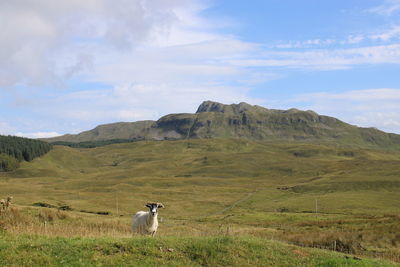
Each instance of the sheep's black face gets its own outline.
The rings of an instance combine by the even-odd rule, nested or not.
[[[150,209],[150,214],[154,215],[153,216],[157,214],[158,210],[158,208],[164,208],[164,205],[161,203],[146,203],[148,204],[144,205]]]
[[[156,203],[148,203],[147,205],[146,203],[146,208],[147,206],[150,210],[150,212],[153,216],[157,214],[158,210],[158,204]]]

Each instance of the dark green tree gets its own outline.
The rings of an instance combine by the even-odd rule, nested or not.
[[[46,142],[32,139],[13,136],[4,136],[0,135],[0,150],[2,163],[1,167],[3,171],[15,168],[15,162],[9,158],[15,159],[17,163],[21,161],[30,161],[37,157],[41,156],[45,154],[52,149],[52,145]],[[13,167],[7,167],[11,165]]]

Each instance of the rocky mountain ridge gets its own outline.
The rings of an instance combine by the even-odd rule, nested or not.
[[[332,117],[320,115],[312,111],[303,111],[295,109],[283,110],[268,109],[260,106],[243,103],[227,105],[211,101],[204,101],[198,108],[196,113],[190,113],[170,114],[162,117],[156,121],[151,120],[132,122],[123,122],[100,125],[91,130],[74,135],[69,134],[52,138],[42,139],[51,142],[61,141],[68,142],[74,142],[97,141],[117,139],[142,140],[164,140],[206,138],[244,138],[254,140],[275,140],[335,142],[339,144],[346,144],[370,147],[400,148],[400,135],[387,133],[373,128],[363,128],[348,124]]]

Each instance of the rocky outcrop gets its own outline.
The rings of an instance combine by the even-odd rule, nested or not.
[[[227,105],[211,101],[204,101],[194,114],[172,114],[164,116],[156,121],[123,122],[103,125],[76,135],[66,135],[53,138],[43,139],[50,142],[61,141],[73,142],[94,141],[117,139],[144,140],[167,140],[197,138],[245,138],[255,140],[279,140],[329,142],[334,142],[338,144],[348,144],[366,147],[383,147],[400,148],[400,135],[390,134],[371,128],[360,128],[343,122],[335,118],[318,114],[313,111],[302,111],[297,109],[281,110],[269,109],[259,106],[255,106],[242,102],[238,104]]]

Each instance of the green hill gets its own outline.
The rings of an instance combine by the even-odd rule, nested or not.
[[[400,152],[360,148],[337,145],[292,142],[258,141],[225,138],[221,139],[199,139],[168,141],[143,141],[124,144],[117,144],[89,149],[79,149],[62,146],[56,146],[47,154],[30,162],[22,162],[20,168],[14,171],[0,174],[0,196],[14,195],[15,204],[23,210],[7,221],[0,221],[7,232],[71,237],[81,236],[130,237],[130,216],[141,209],[148,200],[162,202],[167,208],[160,211],[159,237],[196,237],[225,235],[242,238],[250,236],[264,240],[279,240],[303,246],[322,248],[371,257],[381,257],[400,262],[398,213],[400,209]],[[35,203],[42,206],[57,207],[68,207],[69,211],[62,213],[52,208],[41,208],[31,207]],[[42,221],[48,222],[45,228]]]
[[[57,146],[47,154],[28,163],[24,161],[16,171],[0,174],[2,192],[15,188],[21,202],[27,204],[40,201],[63,201],[78,208],[91,208],[113,209],[115,203],[99,201],[98,196],[111,197],[117,191],[128,198],[130,192],[140,191],[142,193],[130,196],[128,200],[141,203],[153,198],[171,202],[177,205],[189,194],[192,201],[207,205],[208,211],[216,212],[220,208],[250,193],[254,193],[254,198],[266,196],[265,203],[253,202],[251,208],[257,207],[265,211],[274,211],[283,207],[297,212],[314,210],[314,198],[320,198],[320,211],[337,212],[367,213],[372,212],[382,214],[395,212],[400,206],[398,195],[400,188],[400,153],[377,150],[291,142],[259,142],[242,139],[195,139],[172,141],[144,141],[125,144],[118,144],[90,149],[75,149],[61,146]],[[122,204],[121,211],[133,209],[142,207],[127,203],[126,210]],[[76,199],[79,191],[80,196],[87,195],[82,199]],[[364,196],[371,202],[366,205]],[[21,190],[28,186],[29,192]],[[198,215],[207,212],[197,211]],[[385,198],[380,197],[383,191]],[[53,198],[50,194],[58,195]]]
[[[91,130],[75,135],[67,135],[45,139],[50,142],[55,142],[59,141],[76,143],[81,142],[110,140],[115,139],[130,141],[145,140],[169,140],[192,139],[221,138],[239,138],[262,141],[267,140],[303,141],[322,143],[336,143],[364,147],[392,149],[400,149],[400,135],[386,133],[373,128],[362,128],[351,125],[331,117],[319,115],[312,111],[301,111],[296,109],[284,110],[267,109],[260,106],[253,106],[246,103],[227,105],[209,101],[205,101],[199,107],[195,114],[169,114],[156,121],[123,122],[101,125]]]

